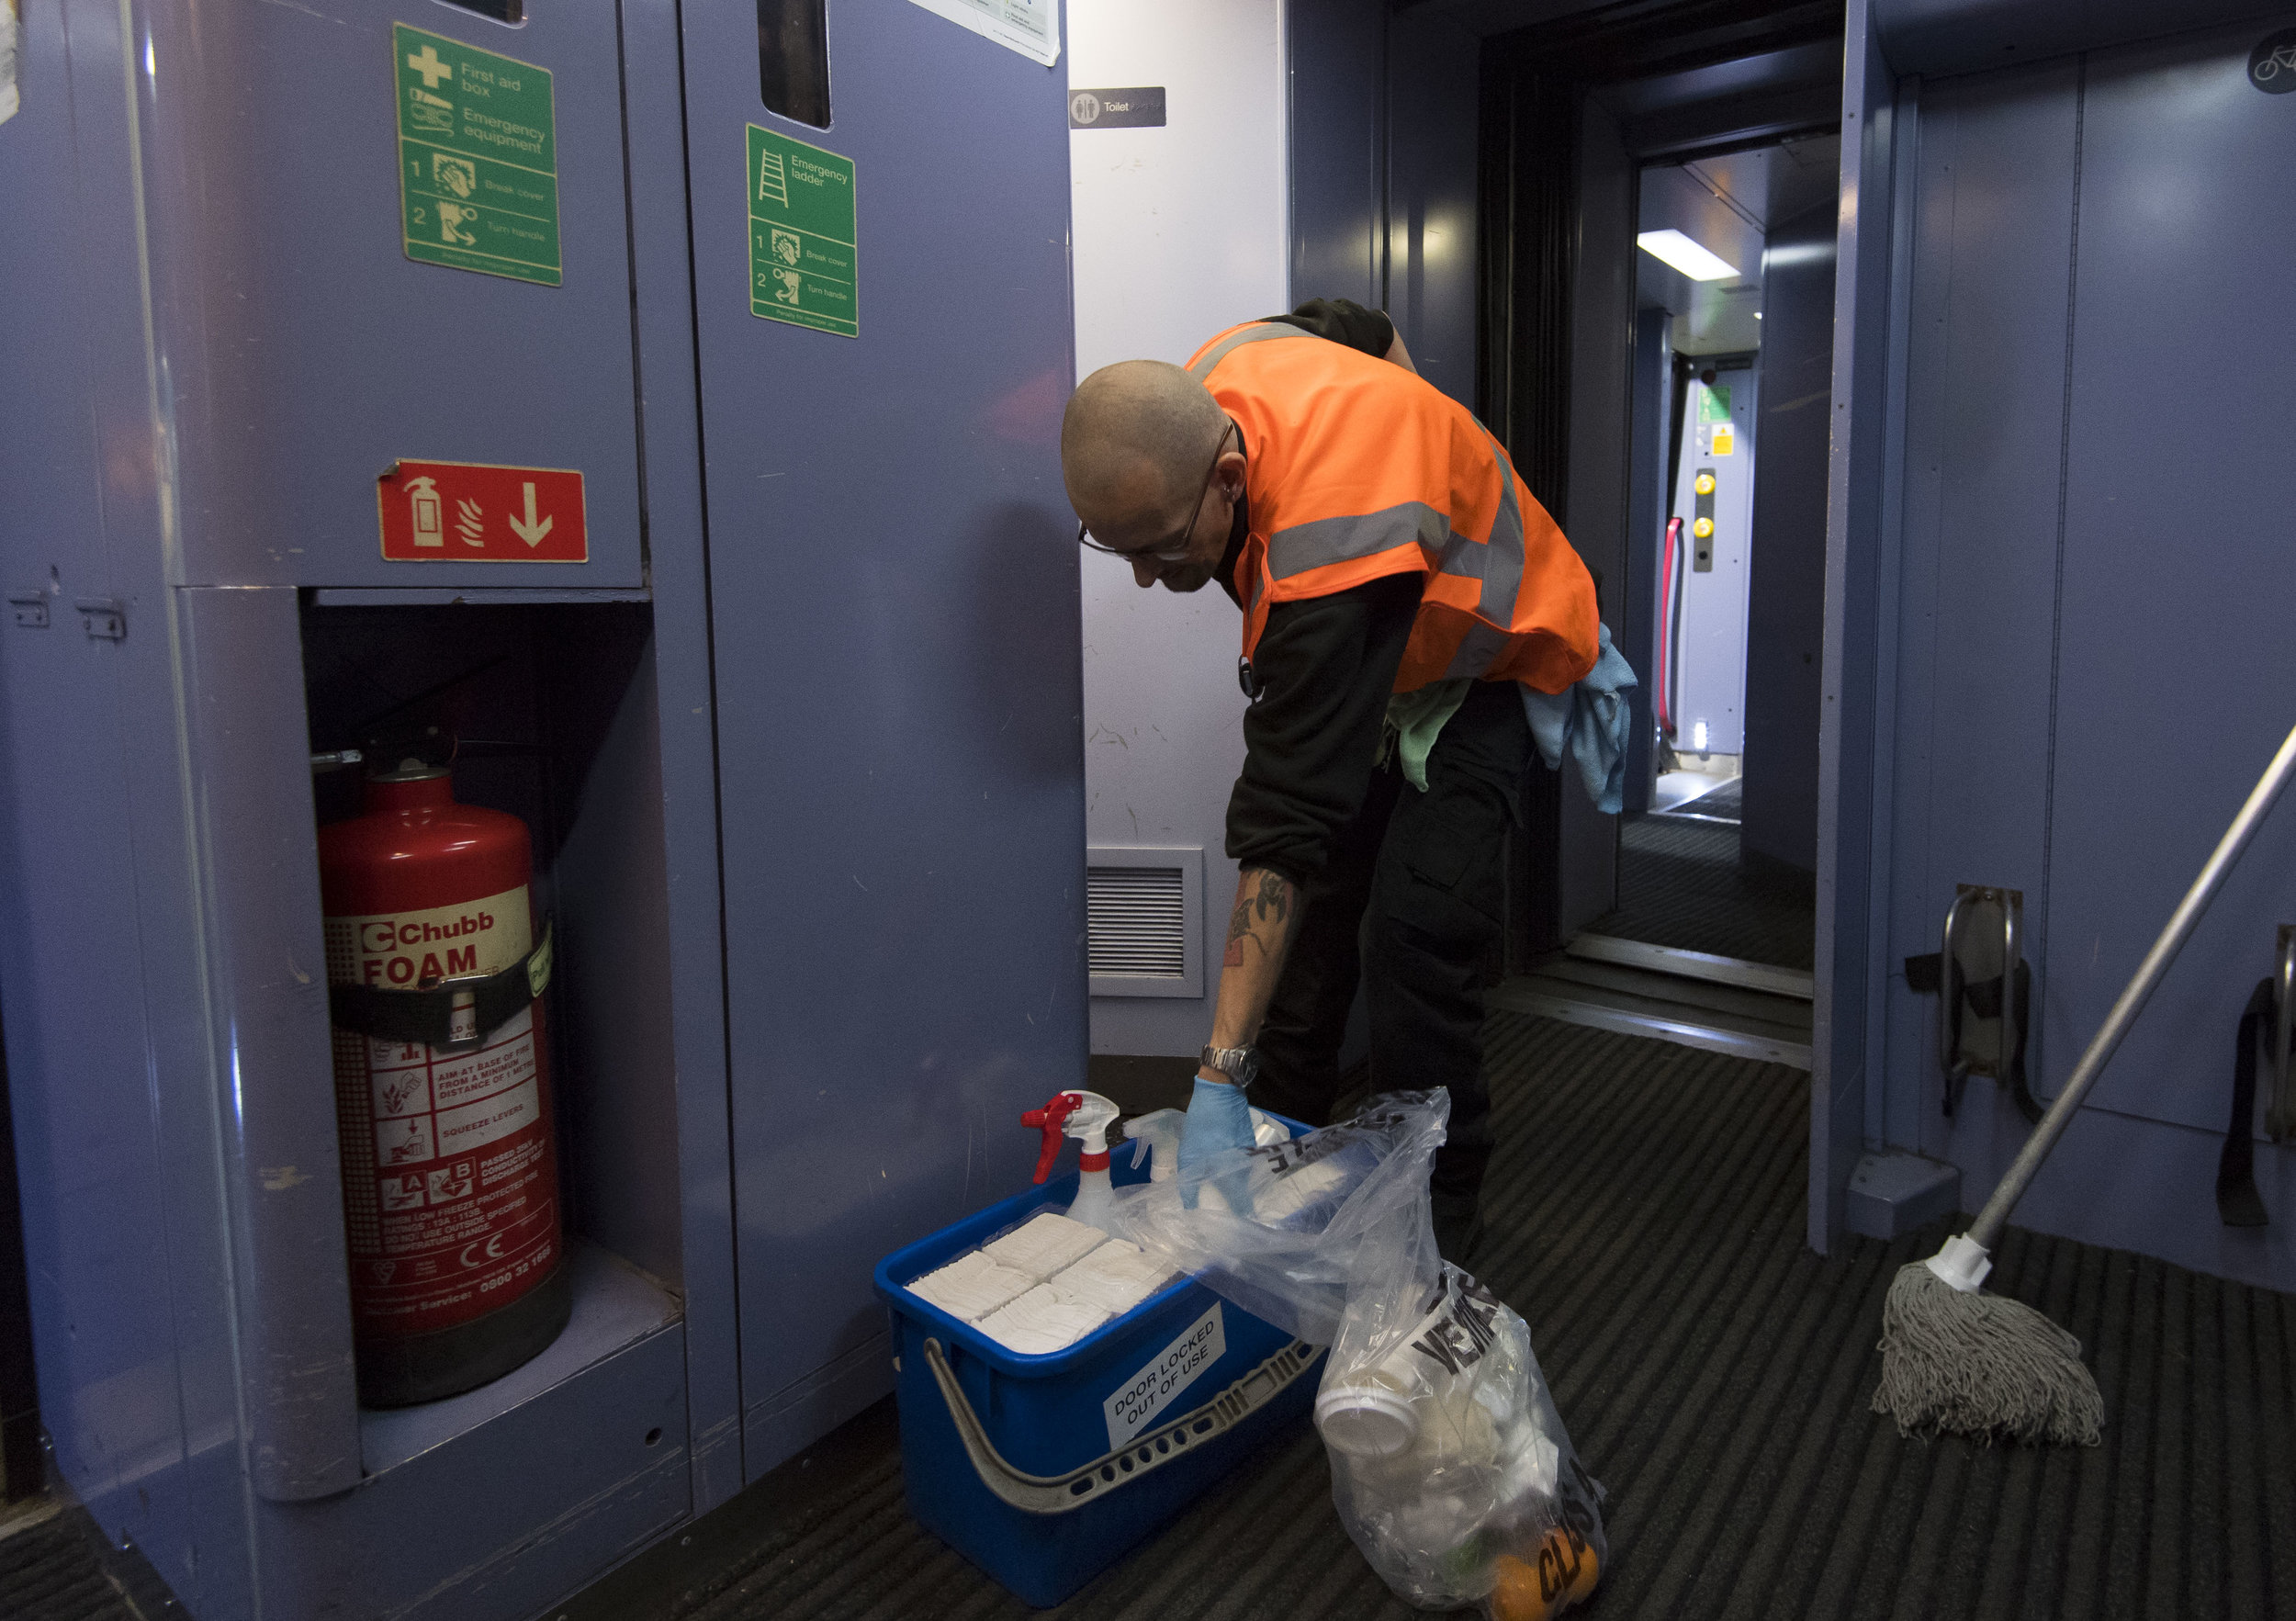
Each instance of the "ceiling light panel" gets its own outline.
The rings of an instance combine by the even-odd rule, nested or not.
[[[1638,246],[1696,282],[1711,282],[1735,277],[1740,274],[1739,269],[1679,231],[1669,229],[1640,233],[1637,238]]]

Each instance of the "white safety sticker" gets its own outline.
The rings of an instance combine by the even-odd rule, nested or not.
[[[0,0],[0,122],[5,122],[20,110],[20,90],[21,31],[17,0]]]
[[[1044,65],[1051,66],[1060,59],[1059,0],[913,0],[914,4]]]
[[[539,1097],[532,1077],[532,1064],[529,1056],[526,1079],[505,1091],[499,1092],[480,1101],[454,1109],[441,1109],[437,1113],[437,1152],[441,1156],[476,1150],[523,1129],[539,1119]]]
[[[1220,1302],[1216,1301],[1206,1313],[1103,1401],[1110,1448],[1121,1448],[1151,1425],[1199,1376],[1225,1355],[1224,1322]]]

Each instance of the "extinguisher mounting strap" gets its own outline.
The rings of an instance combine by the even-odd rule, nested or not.
[[[543,994],[552,974],[553,930],[546,922],[538,943],[517,961],[492,974],[454,978],[406,989],[341,984],[330,985],[331,1019],[334,1026],[382,1040],[446,1046],[458,1044],[455,1032],[458,1002],[467,1010],[464,1029],[482,1036],[505,1023]],[[470,1044],[467,1034],[459,1044]]]

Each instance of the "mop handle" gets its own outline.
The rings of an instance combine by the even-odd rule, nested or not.
[[[2296,770],[2296,729],[2292,729],[2088,1045],[2070,1078],[2047,1110],[1968,1232],[1969,1239],[1988,1251],[1996,1244],[2010,1213],[2178,954]]]

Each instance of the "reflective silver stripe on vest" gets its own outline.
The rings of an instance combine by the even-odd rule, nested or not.
[[[1450,680],[1480,677],[1486,673],[1506,647],[1510,640],[1509,632],[1478,621],[1469,621],[1467,630],[1442,679]]]
[[[1443,572],[1480,580],[1482,587],[1478,610],[1481,616],[1501,626],[1512,625],[1525,564],[1525,529],[1512,467],[1497,442],[1485,431],[1502,488],[1502,503],[1486,544],[1480,546],[1458,536],[1438,564]]]
[[[1444,514],[1425,503],[1413,501],[1372,512],[1315,520],[1284,529],[1270,537],[1268,551],[1270,573],[1278,580],[1324,566],[1363,558],[1413,542],[1441,557],[1454,538]]]
[[[1237,347],[1251,343],[1290,337],[1311,337],[1316,335],[1285,323],[1255,323],[1232,333],[1221,341],[1201,359],[1188,367],[1189,374],[1202,382],[1221,359]]]
[[[1271,577],[1282,580],[1324,566],[1364,558],[1414,541],[1431,555],[1439,572],[1480,582],[1477,613],[1498,625],[1511,625],[1525,564],[1525,530],[1512,471],[1503,457],[1494,464],[1502,481],[1502,503],[1486,543],[1453,531],[1445,514],[1426,503],[1414,501],[1371,512],[1316,520],[1286,528],[1270,537],[1268,557]]]

